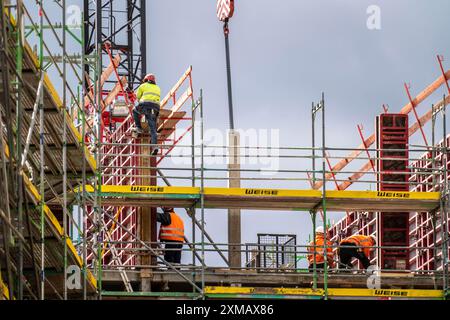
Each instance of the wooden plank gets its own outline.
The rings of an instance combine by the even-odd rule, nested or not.
[[[121,90],[121,86],[119,82],[117,82],[114,87],[109,93],[105,99],[104,102],[105,106],[110,105],[118,94],[119,94]],[[124,76],[122,76],[121,81],[120,81],[123,87],[125,87],[127,84],[127,78]]]
[[[185,72],[181,78],[178,81],[172,88],[166,96],[161,101],[160,106],[161,104],[161,109],[165,108],[165,107],[168,102],[173,96],[174,94],[182,84],[184,81],[192,71],[192,66],[190,66]]]
[[[408,298],[412,299],[417,298],[428,298],[442,299],[445,293],[441,290],[429,290],[407,289],[379,289],[347,288],[329,288],[327,293],[329,297],[355,297],[378,298],[386,297],[393,298]],[[251,297],[255,297],[258,295],[265,295],[300,296],[324,296],[326,292],[322,289],[298,288],[249,287],[235,287],[213,286],[205,286],[205,294],[212,297],[215,295],[241,295],[247,295]]]

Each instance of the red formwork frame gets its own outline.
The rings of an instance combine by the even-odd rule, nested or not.
[[[116,131],[109,136],[111,142],[115,142],[121,145],[115,145],[105,144],[101,147],[102,185],[134,185],[138,181],[134,177],[137,173],[137,169],[128,169],[122,167],[136,167],[138,158],[131,155],[139,154],[139,146],[132,143],[128,143],[131,139],[130,133],[131,127],[129,122],[124,122]],[[108,233],[111,241],[122,242],[114,245],[122,265],[126,265],[131,266],[137,264],[136,257],[126,249],[132,249],[135,241],[129,232],[125,232],[122,228],[118,227],[117,223],[110,219],[104,218],[104,226]],[[132,234],[137,234],[137,221],[136,208],[132,207],[118,207],[108,206],[101,209],[110,213],[120,224],[130,230]],[[103,255],[103,265],[110,265],[116,263],[112,258],[110,248],[105,248]],[[91,261],[94,253],[90,252],[87,257],[87,261]],[[92,227],[88,223],[88,231]],[[132,156],[119,156],[122,154]],[[91,209],[91,216],[94,211]],[[126,173],[131,173],[127,177]]]
[[[441,233],[441,223],[438,219],[435,229],[435,233],[430,228],[430,224],[432,227],[432,217],[431,213],[425,212],[411,212],[409,216],[409,269],[421,272],[425,272],[434,268],[438,270],[442,270],[442,263],[434,261],[433,247],[433,233],[438,235]],[[357,233],[366,234],[370,230],[379,230],[380,219],[376,213],[370,212],[350,212],[349,217],[344,218],[333,224],[329,231],[333,242],[338,243],[341,238]],[[409,87],[406,86],[409,103],[401,109],[400,113],[407,114],[411,111],[415,112],[418,105],[444,84],[446,86],[448,94],[450,95],[450,86],[448,82],[450,71],[445,71],[443,64],[443,57],[439,54],[437,57],[441,73],[439,78],[414,98],[412,98],[409,92]],[[410,181],[413,182],[410,187],[410,191],[437,191],[431,183],[433,179],[432,173],[428,176],[416,174],[412,171],[410,177]],[[432,157],[431,152],[424,154],[422,159],[411,164],[412,167],[417,166],[421,171],[428,166],[431,170],[431,162],[426,160]],[[347,157],[334,166],[332,171],[337,174],[341,170],[350,162],[358,157],[352,154]],[[447,166],[449,174],[446,178],[442,174],[437,177],[441,183],[445,179],[450,180],[450,161],[448,161]],[[367,138],[360,147],[367,149],[375,141],[371,139],[369,144],[365,143],[371,138]],[[442,154],[438,153],[435,158],[437,162],[442,162]],[[371,167],[370,163],[361,169],[369,171]],[[425,123],[421,121],[418,121],[420,131]],[[383,105],[384,113],[388,113],[388,106]],[[437,252],[436,256],[438,259],[442,256],[442,252]],[[436,239],[436,246],[440,245],[441,239]],[[352,181],[358,180],[363,175],[358,175]],[[450,145],[450,134],[447,138],[447,145]],[[345,189],[349,187],[351,183],[345,184]],[[430,249],[418,249],[421,247],[430,247]],[[413,116],[418,120],[417,114]],[[377,260],[380,255],[377,252]],[[450,249],[447,256],[450,256]],[[435,214],[439,217],[439,212]],[[450,225],[450,216],[448,223]],[[317,188],[317,184],[313,187]]]
[[[408,149],[409,135],[408,116],[403,114],[389,114],[385,113],[377,116],[377,144],[378,154],[377,161],[379,174],[378,181],[378,187],[379,191],[408,191],[409,170],[408,167]],[[390,149],[400,149],[403,151],[390,151]],[[391,183],[397,181],[399,183]]]
[[[115,119],[120,125],[113,131],[102,135],[103,143],[101,151],[102,185],[134,185],[139,184],[139,178],[135,178],[140,172],[135,167],[139,166],[140,146],[132,139],[131,130],[135,124],[131,112],[125,119]],[[177,135],[177,128],[176,124],[180,121],[192,121],[192,117],[184,116],[178,119],[175,115],[184,109],[186,114],[190,114],[194,101],[192,81],[192,67],[189,67],[161,102],[161,109],[170,110],[169,116],[160,118],[161,122],[159,129],[164,128],[168,122],[175,123],[172,133],[165,139],[157,142],[161,144],[171,144],[167,148],[163,148],[156,164],[158,165],[192,129],[193,125],[189,124],[187,128],[183,128],[181,134]],[[104,225],[112,242],[118,242],[114,245],[117,250],[117,255],[122,266],[133,266],[138,264],[138,256],[131,250],[136,248],[138,242],[130,234],[139,235],[137,207],[113,206],[101,208],[107,211],[120,223],[116,223],[111,219],[104,218]],[[110,248],[105,248],[103,255],[103,264],[107,266],[116,264]],[[121,86],[121,90],[115,97],[123,98],[128,106],[135,98]],[[92,261],[95,252],[89,252],[87,260]],[[124,230],[121,226],[126,227],[131,233]],[[89,230],[93,226],[88,224]],[[178,94],[183,88],[184,91]],[[102,94],[107,95],[108,91]],[[112,61],[114,68],[116,67]]]
[[[434,244],[433,237],[434,231],[432,221],[432,214],[428,212],[412,212],[408,214],[409,226],[409,269],[420,272],[424,272],[431,271],[435,269],[442,270],[442,265],[440,261],[436,263],[434,257]],[[329,230],[333,243],[338,243],[343,238],[355,234],[377,234],[370,230],[378,230],[378,225],[380,220],[377,214],[372,212],[350,212],[349,219],[344,218],[336,222]],[[417,174],[412,170],[410,178],[411,186],[410,191],[417,191],[424,192],[437,191],[432,182],[433,178],[432,174],[429,175]],[[411,164],[411,167],[416,167],[423,173],[424,169],[429,168],[431,171],[432,163],[430,160],[432,156],[431,151],[422,155],[422,160],[418,160]],[[436,246],[439,246],[441,242],[439,235],[441,231],[441,224],[439,219],[437,219],[436,230],[437,237]],[[442,153],[436,153],[435,160],[438,167],[442,162],[443,157]],[[437,180],[436,185],[444,180],[443,175],[436,175]],[[438,249],[436,253],[438,260],[443,255]],[[447,138],[447,145],[450,145],[450,134]],[[450,156],[447,166],[450,170]],[[370,260],[375,261],[375,257],[373,255]],[[450,180],[450,171],[447,179]],[[442,141],[437,145],[442,146]],[[447,256],[450,256],[450,249]],[[440,216],[439,212],[435,215]],[[450,225],[450,216],[448,223]]]
[[[409,191],[409,177],[410,171],[408,167],[409,161],[409,133],[408,116],[403,114],[395,114],[383,113],[377,117],[377,145],[378,191]],[[394,213],[384,212],[379,214],[378,234],[379,244],[382,248],[378,250],[381,269],[386,269],[407,270],[409,267],[409,254],[408,250],[402,249],[387,249],[384,247],[409,247],[409,228],[408,213]],[[396,149],[402,151],[391,151],[391,149]],[[389,182],[399,182],[397,183],[387,183]]]
[[[435,270],[442,270],[442,251],[433,249],[441,245],[441,240],[440,235],[442,231],[442,225],[440,219],[440,212],[435,213],[437,217],[435,226],[433,229],[433,215],[429,212],[412,212],[409,217],[409,223],[410,229],[409,233],[410,243],[410,251],[409,262],[411,269],[418,270],[425,272]],[[430,175],[424,175],[412,174],[411,177],[412,186],[411,191],[420,191],[424,192],[439,191],[437,186],[442,183],[445,179],[450,180],[450,173],[445,178],[443,173],[434,176],[430,172]],[[427,152],[418,160],[410,166],[415,167],[423,169],[432,169],[432,154],[431,152]],[[442,165],[445,158],[441,151],[437,151],[434,158],[437,167]],[[447,168],[450,168],[450,158],[447,156]],[[447,137],[447,146],[450,142],[450,134]],[[443,140],[438,144],[439,148],[443,146]],[[450,223],[450,216],[447,223]],[[434,178],[436,181],[432,183]],[[448,253],[450,255],[450,247]],[[436,262],[435,255],[438,260]]]

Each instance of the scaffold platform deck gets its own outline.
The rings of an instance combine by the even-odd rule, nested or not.
[[[388,192],[366,191],[325,191],[325,197],[322,197],[322,192],[317,190],[230,188],[205,187],[202,192],[200,187],[171,187],[149,186],[115,186],[105,185],[100,187],[100,191],[98,194],[101,198],[102,205],[120,206],[125,205],[141,207],[147,206],[152,207],[179,207],[188,208],[201,206],[201,199],[203,195],[205,208],[272,210],[287,210],[302,211],[321,210],[325,208],[329,211],[339,211],[352,210],[401,212],[416,211],[428,212],[437,209],[440,204],[440,192]],[[93,186],[88,186],[86,192],[94,193]]]
[[[246,298],[269,298],[280,299],[284,298],[299,299],[323,299],[324,293],[323,275],[318,273],[317,289],[312,289],[313,274],[306,272],[261,272],[248,270],[207,269],[204,276],[206,298],[223,298],[227,299]],[[327,297],[331,299],[359,298],[366,299],[394,298],[405,299],[444,299],[444,293],[442,289],[442,277],[435,275],[404,273],[381,273],[381,289],[367,289],[368,276],[361,274],[351,274],[329,273],[327,280]],[[169,291],[158,291],[149,293],[141,292],[135,292],[127,293],[116,289],[122,281],[117,271],[104,269],[103,278],[103,287],[105,291],[101,294],[106,298],[132,297],[147,298],[160,298],[169,297],[190,298],[192,293],[191,288],[179,275],[165,271],[153,271],[152,287],[157,290],[168,284]],[[140,271],[130,271],[126,272],[131,282],[137,285],[140,280]],[[192,277],[192,272],[187,270],[182,273],[197,283],[201,283],[201,274],[199,273]],[[279,287],[281,282],[284,287]]]

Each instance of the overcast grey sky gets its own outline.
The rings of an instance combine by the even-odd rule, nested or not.
[[[450,68],[450,44],[448,40],[450,0],[389,0],[383,1],[367,0],[321,0],[311,1],[289,0],[272,1],[266,0],[235,0],[235,13],[230,23],[230,38],[235,119],[236,127],[246,129],[252,128],[279,129],[281,144],[285,146],[310,146],[311,132],[310,109],[312,101],[317,101],[322,91],[326,94],[327,111],[326,130],[328,146],[355,147],[361,142],[355,126],[363,123],[366,136],[373,132],[375,116],[380,113],[382,104],[389,104],[391,112],[397,111],[407,103],[403,82],[411,83],[411,91],[414,96],[440,75],[436,54],[443,54],[447,59],[446,66]],[[206,128],[228,129],[228,119],[224,45],[222,25],[215,16],[215,0],[167,0],[163,1],[148,1],[147,24],[149,71],[156,73],[161,87],[165,93],[189,65],[193,65],[193,76],[196,93],[203,87],[204,95]],[[255,242],[257,233],[293,233],[299,235],[298,243],[304,244],[310,232],[310,220],[306,213],[252,212],[243,211],[242,220],[242,242]],[[225,211],[209,210],[207,214],[207,228],[217,242],[227,241]],[[366,25],[369,15],[365,12],[371,4],[381,8],[381,30],[369,30]],[[446,92],[442,89],[419,108],[419,115],[423,113]],[[417,134],[412,141],[422,143]],[[337,220],[342,215],[334,214],[331,219]]]

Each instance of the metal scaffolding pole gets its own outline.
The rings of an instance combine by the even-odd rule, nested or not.
[[[39,134],[40,150],[40,194],[41,198],[40,203],[40,211],[41,251],[41,286],[40,299],[43,300],[45,299],[45,213],[44,209],[45,203],[45,178],[44,180],[45,170],[44,145],[44,102],[43,95],[41,95],[40,100],[39,108],[40,112],[40,124],[39,128],[40,132]],[[44,73],[43,66],[43,52],[44,48],[43,41],[43,33],[44,29],[43,24],[43,16],[44,15],[40,14],[39,35],[39,66],[40,78],[42,78]],[[42,13],[43,7],[43,0],[39,0],[39,9]]]
[[[23,27],[24,29],[23,20],[23,5],[22,0],[17,0],[17,21],[16,30],[17,34],[16,55],[16,76],[17,74],[16,83],[16,131],[16,156],[20,163],[20,156],[22,152],[22,117],[23,119],[22,111],[22,89],[23,85],[22,80],[23,58]],[[23,197],[22,178],[20,170],[16,170],[16,193],[18,201],[17,200],[18,221],[17,221],[19,232],[23,233]],[[23,299],[23,242],[20,240],[18,244],[19,248],[19,259],[18,276],[19,278],[18,299]]]
[[[192,169],[191,173],[192,175],[191,186],[194,187],[196,186],[195,171],[195,128],[196,108],[197,106],[193,98],[192,100],[191,113],[191,128],[192,126],[191,135],[191,169]],[[196,267],[196,244],[195,246],[196,240],[196,224],[199,225],[199,223],[196,218],[196,211],[195,206],[190,208],[191,224],[193,249],[192,260],[192,265]],[[192,273],[192,278],[194,282],[196,276],[196,272],[195,267]],[[193,287],[191,292],[195,293],[195,288]]]
[[[433,191],[437,191],[439,189],[437,185],[438,181],[436,175],[437,168],[436,167],[436,142],[435,138],[436,116],[436,112],[434,104],[432,106],[432,124],[431,122],[432,130],[432,153],[431,151],[432,161],[431,165],[432,167],[432,174],[433,172],[432,179]],[[436,214],[436,210],[434,210],[430,213],[431,215],[433,231],[433,254],[434,268],[436,268],[437,256],[437,249],[436,251],[437,243],[437,234],[436,223],[437,219]]]
[[[204,128],[203,105],[203,91],[204,90],[200,89],[200,119],[201,151],[201,184],[200,188],[201,196],[200,194],[201,217],[201,261],[201,294],[203,299],[205,299],[205,295],[204,291],[205,287],[205,243],[204,244],[205,238],[205,225],[204,188]]]
[[[322,188],[322,197],[323,225],[325,238],[324,243],[323,253],[324,257],[324,289],[325,299],[329,298],[328,297],[328,276],[327,241],[327,237],[328,231],[326,222],[327,220],[326,197],[326,167],[325,163],[326,159],[326,151],[325,128],[325,108],[324,93],[322,93],[321,103],[322,121],[322,183],[323,181]]]
[[[312,118],[312,164],[312,185],[313,187],[316,181],[316,163],[315,158],[316,160],[315,147],[315,116],[316,110],[314,102],[312,102],[311,114]]]
[[[443,117],[443,151],[442,158],[443,156],[444,184],[442,197],[444,202],[442,207],[441,214],[441,227],[442,259],[443,281],[443,286],[444,294],[447,295],[448,285],[448,241],[449,237],[447,227],[448,229],[448,221],[449,199],[449,194],[448,173],[447,168],[449,159],[448,156],[448,147],[447,136],[446,113],[446,107],[445,100],[446,96],[444,94],[444,106],[442,111]]]
[[[62,43],[63,67],[62,65],[63,73],[63,106],[62,104],[63,112],[63,131],[62,135],[63,147],[63,206],[63,238],[64,244],[63,255],[64,265],[63,269],[64,273],[64,300],[67,300],[68,296],[67,287],[67,263],[68,265],[67,256],[67,244],[69,232],[68,228],[67,187],[67,118],[66,116],[67,112],[67,102],[66,89],[67,85],[66,80],[66,59],[65,55],[66,49],[66,0],[61,0],[62,8],[62,31]]]
[[[96,110],[97,114],[96,146],[95,150],[96,154],[97,171],[96,178],[94,183],[96,192],[95,191],[94,207],[95,213],[97,245],[97,280],[98,298],[102,300],[102,248],[102,225],[101,198],[99,195],[101,191],[102,178],[101,175],[101,155],[100,157],[102,138],[102,123],[101,119],[102,113],[102,81],[101,81],[103,37],[102,36],[102,5],[101,1],[97,1],[96,8],[96,52],[97,56],[96,79],[96,102],[97,106]]]
[[[1,37],[2,41],[0,44],[0,49],[2,54],[1,59],[4,65],[2,69],[3,95],[3,107],[4,105],[6,116],[10,110],[9,102],[10,96],[9,73],[9,69],[7,55],[7,43],[8,36],[6,31],[5,10],[3,0],[0,4],[1,16]],[[1,199],[6,201],[0,201],[0,210],[2,210],[2,204],[3,202],[6,213],[6,218],[10,224],[11,222],[11,218],[9,192],[9,185],[12,181],[11,176],[8,176],[6,150],[7,146],[4,142],[3,135],[3,130],[4,126],[1,111],[0,114],[0,148],[2,167],[2,187],[0,190],[5,193],[5,198],[0,198]],[[3,244],[5,253],[6,271],[7,276],[6,280],[8,285],[9,297],[13,297],[13,280],[11,268],[9,245],[12,240],[12,232],[7,222],[3,220],[2,224],[3,234]],[[11,135],[11,126],[6,126],[9,141]],[[11,161],[12,156],[10,153],[9,157]],[[12,149],[8,148],[11,154]]]
[[[82,249],[83,273],[83,300],[87,300],[87,230],[87,220],[86,197],[87,197],[86,190],[87,179],[86,170],[87,170],[86,161],[83,161],[82,166],[82,191],[81,196],[82,218],[83,222],[82,229],[82,242],[83,240]],[[85,142],[86,130],[86,119],[85,106],[80,96],[79,103],[82,107],[82,111],[80,112],[81,118],[81,139],[80,143],[82,150],[83,159],[86,159],[86,146]],[[81,49],[82,62],[82,66],[86,65],[85,46],[85,23],[83,23],[81,27],[82,51]],[[85,76],[81,76],[81,83],[82,88],[83,96],[88,96],[89,93],[87,89],[86,78]],[[81,72],[82,74],[86,71],[81,67]],[[84,18],[86,13],[83,13]]]

